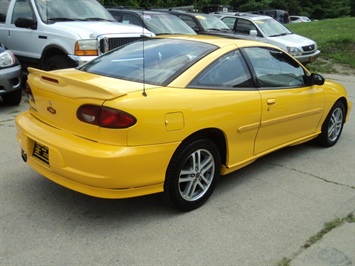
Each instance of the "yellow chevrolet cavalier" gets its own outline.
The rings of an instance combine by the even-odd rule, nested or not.
[[[185,212],[199,207],[210,197],[220,176],[234,171],[275,150],[314,139],[324,146],[332,146],[338,141],[344,124],[347,120],[351,105],[344,87],[332,81],[325,81],[322,76],[308,72],[300,63],[280,49],[263,43],[206,36],[147,38],[108,53],[77,68],[47,72],[30,68],[26,90],[30,106],[28,111],[19,115],[16,120],[18,140],[22,150],[22,157],[34,169],[47,178],[67,188],[92,196],[106,198],[124,198],[162,192],[173,206]]]

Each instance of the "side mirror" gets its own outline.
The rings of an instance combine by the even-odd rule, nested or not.
[[[199,33],[199,28],[196,26],[192,26],[191,28],[197,33]]]
[[[310,82],[311,84],[309,85],[323,85],[325,81],[324,77],[318,74],[312,73],[310,76]]]
[[[257,36],[257,30],[250,30],[249,33],[249,35],[253,36]]]
[[[22,17],[20,17],[15,20],[15,26],[17,27],[24,28],[37,29],[37,25],[35,21],[35,20],[28,18]]]

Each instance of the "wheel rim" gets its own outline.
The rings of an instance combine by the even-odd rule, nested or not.
[[[338,138],[341,132],[342,127],[343,123],[343,113],[341,108],[336,108],[333,112],[330,119],[328,129],[328,135],[329,141],[333,142],[334,141]]]
[[[215,160],[212,154],[207,150],[203,149],[199,149],[194,152],[188,157],[183,166],[180,172],[179,179],[179,190],[181,197],[187,201],[193,201],[197,200],[203,196],[208,190],[213,180],[215,171]]]

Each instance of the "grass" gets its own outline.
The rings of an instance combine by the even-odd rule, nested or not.
[[[323,228],[317,233],[309,238],[306,242],[297,253],[294,254],[293,257],[297,256],[301,251],[308,248],[314,244],[322,239],[325,234],[345,223],[345,222],[350,223],[355,223],[355,215],[351,212],[348,216],[341,218],[337,218],[329,222],[325,223]],[[284,257],[282,260],[277,263],[277,266],[289,266],[292,260],[291,258]]]
[[[309,247],[315,243],[323,238],[323,236],[333,229],[339,226],[345,222],[352,223],[354,223],[355,221],[355,216],[354,218],[353,214],[350,214],[346,217],[342,218],[337,218],[329,222],[325,223],[323,229],[313,236],[309,238],[303,246],[305,249]]]
[[[313,63],[306,65],[311,71],[326,73],[334,72],[332,66],[334,63],[343,65],[355,69],[355,17],[343,17],[345,18],[328,19],[326,20],[314,21],[310,23],[296,23],[287,25],[289,29],[298,34],[309,38],[317,42],[319,50],[321,51],[320,57]]]

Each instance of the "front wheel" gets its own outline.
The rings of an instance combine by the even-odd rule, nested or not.
[[[55,56],[51,56],[44,64],[44,70],[48,71],[53,70],[68,68],[70,68],[74,66],[73,64],[68,57],[69,56],[63,55],[53,55]]]
[[[329,113],[322,126],[322,130],[321,134],[316,138],[317,142],[323,146],[328,147],[330,147],[336,144],[336,143],[339,139],[342,131],[345,120],[345,108],[343,103],[339,101],[334,104],[334,105]]]
[[[172,158],[168,167],[164,187],[164,192],[168,202],[177,208],[183,211],[190,211],[199,207],[204,204],[211,195],[216,185],[220,172],[220,155],[218,149],[214,143],[207,139],[198,139],[183,144],[178,149]]]

